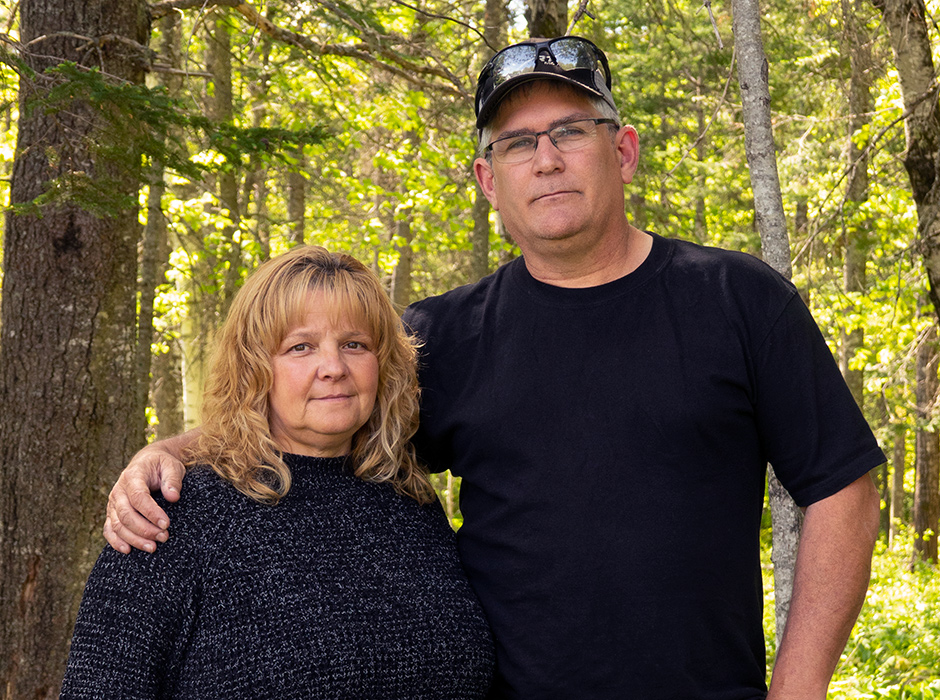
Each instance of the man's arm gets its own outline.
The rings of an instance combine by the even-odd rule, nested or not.
[[[871,558],[879,526],[879,495],[867,474],[837,493],[808,507],[798,552],[792,601],[786,627],[775,665],[768,700],[825,700],[829,683],[865,598],[870,577]]]
[[[157,541],[165,542],[168,536],[169,519],[164,510],[158,506],[151,496],[151,490],[160,489],[168,502],[178,501],[185,469],[180,460],[183,450],[198,438],[199,432],[197,428],[181,435],[148,445],[136,454],[121,474],[109,496],[106,521],[103,530],[105,538],[114,549],[126,554],[130,552],[132,547],[150,552],[155,551]]]

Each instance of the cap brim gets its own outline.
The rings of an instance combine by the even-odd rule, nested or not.
[[[545,71],[537,71],[515,76],[497,87],[481,108],[476,120],[476,127],[479,131],[490,121],[495,114],[501,102],[509,92],[522,84],[536,80],[553,80],[566,83],[582,91],[603,98],[612,108],[617,109],[612,96],[604,85],[604,91],[590,87],[582,82],[562,74]]]

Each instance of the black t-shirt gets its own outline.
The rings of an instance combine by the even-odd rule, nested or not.
[[[419,449],[433,469],[450,469],[462,478],[461,505],[465,521],[457,537],[463,562],[491,624],[497,644],[497,681],[493,697],[538,700],[550,698],[723,700],[761,698],[766,693],[759,539],[766,462],[771,460],[780,479],[802,507],[829,496],[885,460],[844,383],[824,341],[793,286],[754,257],[655,237],[649,257],[635,272],[608,284],[586,289],[556,288],[533,279],[520,258],[478,283],[412,305],[404,319],[424,342],[420,372],[423,394]]]

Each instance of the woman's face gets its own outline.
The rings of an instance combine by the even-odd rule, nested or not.
[[[350,453],[352,436],[368,419],[375,405],[379,373],[378,360],[374,352],[374,340],[366,329],[342,315],[333,323],[323,293],[311,293],[308,298],[307,310],[303,321],[290,329],[272,357],[273,385],[269,394],[269,422],[273,437],[283,451],[311,456],[328,457],[344,455]]]

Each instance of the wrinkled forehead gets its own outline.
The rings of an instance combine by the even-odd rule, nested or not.
[[[545,94],[557,97],[558,102],[571,102],[572,111],[582,111],[593,116],[598,116],[595,109],[591,104],[591,96],[586,92],[564,82],[553,80],[538,79],[526,82],[519,85],[505,95],[498,105],[490,121],[487,126],[492,129],[498,127],[517,110],[525,107],[527,103],[535,97]]]

